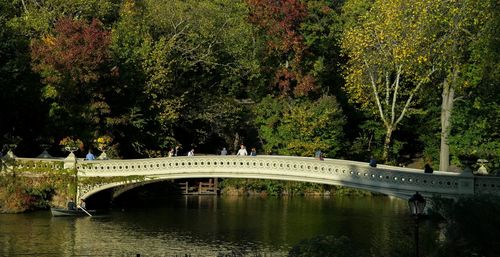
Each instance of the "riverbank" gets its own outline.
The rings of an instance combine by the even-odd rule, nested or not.
[[[65,174],[54,174],[47,173],[34,176],[18,176],[11,174],[0,176],[0,213],[19,213],[43,209],[48,209],[52,206],[64,206],[68,198],[70,198],[70,193],[74,187],[71,182],[72,177]]]

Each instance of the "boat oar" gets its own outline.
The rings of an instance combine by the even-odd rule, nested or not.
[[[77,207],[84,211],[85,213],[91,217],[93,216],[89,213],[89,212],[79,205]]]

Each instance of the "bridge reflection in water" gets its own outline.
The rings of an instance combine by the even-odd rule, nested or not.
[[[0,215],[0,256],[30,255],[35,256],[137,256],[184,256],[189,253],[193,256],[253,256],[286,256],[291,247],[300,241],[320,235],[348,236],[357,248],[368,252],[375,248],[381,248],[376,253],[390,249],[407,234],[407,229],[413,224],[405,201],[383,197],[274,197],[262,198],[258,197],[202,196],[173,196],[140,208],[128,208],[111,211],[104,216],[73,218],[52,218],[49,211],[29,213],[20,215]],[[422,230],[423,235],[422,251],[426,252],[434,246],[437,234],[431,226],[423,223]],[[233,251],[242,255],[230,255]]]

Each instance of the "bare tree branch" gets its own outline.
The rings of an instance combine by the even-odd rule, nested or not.
[[[375,97],[377,106],[378,107],[381,118],[384,123],[384,124],[388,125],[387,121],[386,120],[378,94],[378,93],[375,80],[372,72],[369,65],[365,59],[364,61],[365,65],[368,71],[371,82],[372,88],[374,92]]]
[[[402,69],[402,65],[399,65],[398,69],[397,67],[397,73],[396,78],[394,83],[395,85],[393,96],[393,98],[391,110],[391,123],[394,124],[395,116],[395,109],[398,92],[399,88],[401,71]]]

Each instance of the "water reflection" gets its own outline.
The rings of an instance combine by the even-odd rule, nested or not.
[[[339,236],[346,235],[361,249],[368,253],[373,246],[390,241],[394,231],[404,231],[411,228],[405,202],[384,197],[344,198],[305,198],[299,197],[287,198],[218,197],[208,196],[177,196],[158,202],[154,206],[116,210],[104,216],[73,218],[53,218],[48,211],[17,215],[0,215],[0,255],[8,256],[16,254],[39,256],[134,256],[139,253],[143,256],[184,256],[187,252],[194,256],[215,256],[219,253],[261,253],[270,256],[286,256],[290,248],[301,240],[322,234]]]

